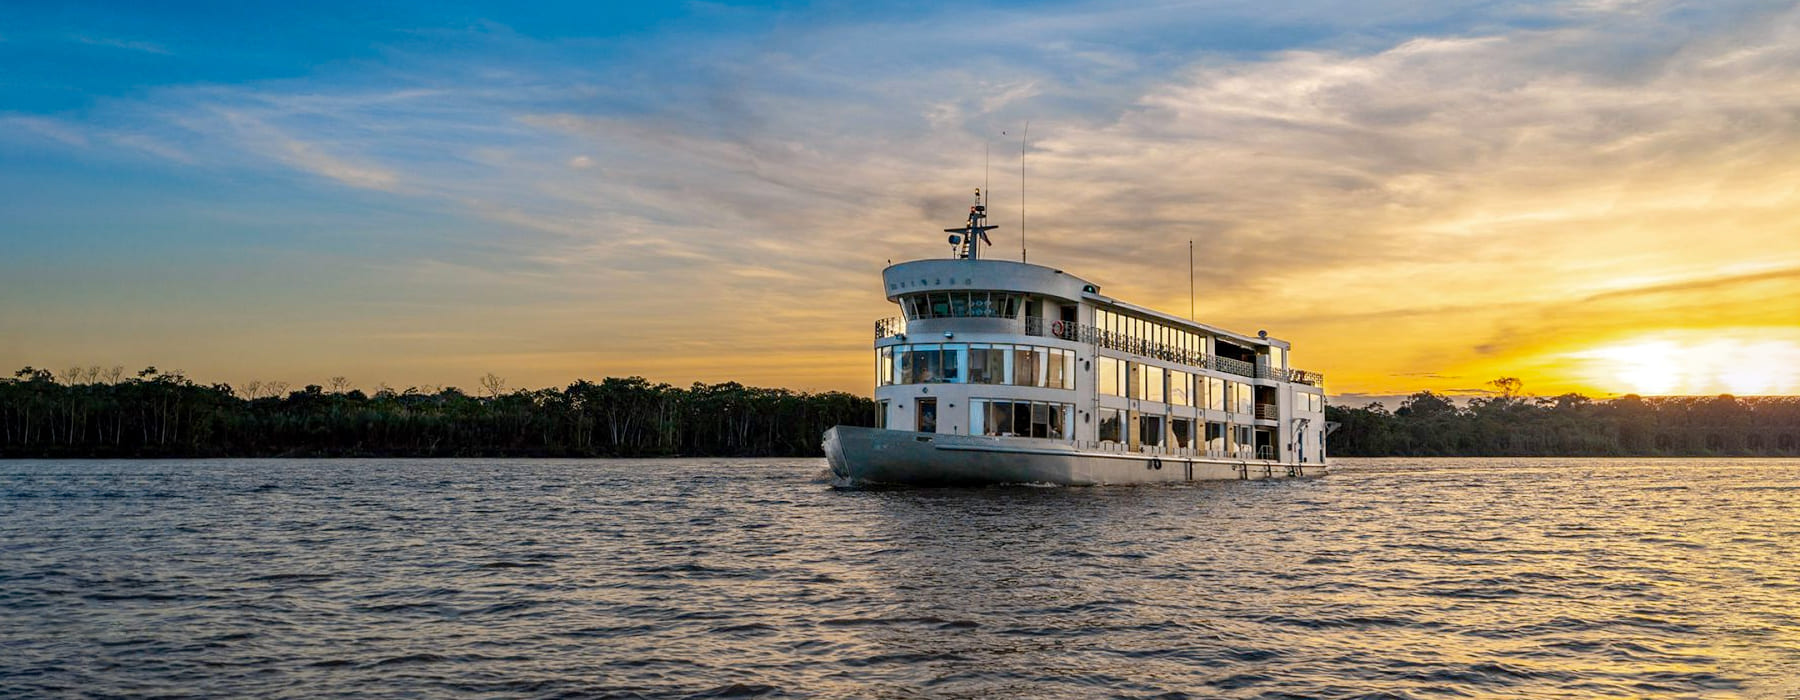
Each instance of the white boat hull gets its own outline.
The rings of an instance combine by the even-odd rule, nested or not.
[[[1328,468],[1322,464],[1287,464],[1262,460],[1241,460],[1081,450],[1068,443],[1038,439],[950,435],[837,425],[825,433],[823,446],[834,476],[849,485],[971,485],[1013,483],[1041,483],[1082,486],[1089,485],[1313,477],[1326,475]]]

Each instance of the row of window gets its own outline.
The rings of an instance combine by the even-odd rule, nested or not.
[[[1303,412],[1322,413],[1324,404],[1322,394],[1308,392],[1296,390],[1294,394],[1295,401],[1294,406],[1296,412]]]
[[[970,434],[977,435],[1030,437],[1060,439],[1072,437],[1074,433],[1072,404],[988,399],[973,399],[970,410]]]
[[[901,297],[900,302],[907,320],[939,318],[991,317],[998,318],[1016,318],[1023,302],[1023,295],[1015,293],[978,291],[951,291],[914,294]]]
[[[1165,420],[1162,416],[1140,415],[1135,426],[1137,441],[1140,445],[1159,446],[1166,444],[1183,449],[1194,446],[1197,439],[1202,441],[1205,449],[1230,453],[1242,448],[1254,447],[1252,426],[1229,426],[1225,423],[1209,422],[1204,423],[1205,436],[1196,435],[1196,420],[1181,418]],[[1099,411],[1100,420],[1097,437],[1099,441],[1128,442],[1128,412],[1117,409],[1103,409]]]
[[[1248,384],[1115,358],[1103,356],[1098,359],[1098,390],[1101,394],[1237,413],[1254,413],[1254,388]]]
[[[1148,343],[1155,343],[1196,354],[1208,353],[1205,336],[1193,331],[1100,308],[1095,308],[1095,325],[1099,330]]]
[[[877,379],[879,385],[938,383],[959,383],[1025,386],[1075,389],[1075,353],[1071,350],[1024,345],[975,343],[898,345],[882,348],[878,355]]]
[[[1158,351],[1158,346],[1169,349],[1173,354],[1188,357],[1217,354],[1249,362],[1249,350],[1235,344],[1221,343],[1222,347],[1209,347],[1208,336],[1182,327],[1136,317],[1102,308],[1095,308],[1095,326],[1109,342],[1109,347],[1118,347],[1137,354],[1165,356],[1172,353]],[[1267,366],[1277,369],[1286,369],[1285,350],[1272,345],[1267,348]]]

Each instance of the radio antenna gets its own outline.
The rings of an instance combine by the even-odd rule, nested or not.
[[[1196,320],[1195,307],[1195,282],[1194,259],[1194,242],[1190,238],[1189,245],[1190,279],[1190,321]]]
[[[1020,170],[1020,192],[1021,202],[1020,209],[1021,263],[1027,262],[1027,252],[1025,234],[1025,210],[1026,206],[1025,191],[1025,158],[1028,145],[1029,118],[1025,123],[1021,141]]]

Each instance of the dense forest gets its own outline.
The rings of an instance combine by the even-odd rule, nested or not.
[[[287,384],[252,382],[243,387],[197,383],[178,373],[163,373],[152,367],[127,377],[122,369],[73,369],[61,374],[29,367],[0,380],[0,457],[323,456],[819,456],[821,433],[834,424],[873,425],[875,404],[871,399],[840,392],[810,394],[729,383],[682,388],[634,377],[575,382],[562,389],[508,390],[499,376],[484,376],[477,396],[455,388],[377,389],[372,395],[350,387],[342,377],[289,392]]]
[[[1597,402],[1577,393],[1545,398],[1517,395],[1518,379],[1503,378],[1492,383],[1497,395],[1472,399],[1460,407],[1447,397],[1427,391],[1411,395],[1393,412],[1377,402],[1361,408],[1327,407],[1326,420],[1341,424],[1328,439],[1328,451],[1334,456],[1800,456],[1800,396],[1746,397],[1644,397],[1630,395]]]
[[[873,425],[876,404],[868,398],[840,392],[811,394],[726,384],[677,387],[634,377],[575,382],[562,389],[510,390],[497,375],[484,376],[474,396],[457,388],[353,389],[343,377],[291,391],[284,383],[204,384],[151,367],[129,377],[122,369],[72,369],[60,374],[28,367],[0,380],[0,457],[326,456],[817,456],[822,432],[835,424]],[[1598,402],[1577,394],[1548,397],[1520,396],[1517,379],[1494,381],[1495,394],[1458,403],[1431,391],[1411,395],[1393,412],[1378,403],[1358,408],[1327,406],[1326,419],[1340,425],[1327,441],[1332,456],[1647,456],[1770,455],[1800,456],[1800,397],[1622,397]]]

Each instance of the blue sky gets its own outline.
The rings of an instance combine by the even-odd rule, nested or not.
[[[465,384],[488,370],[532,386],[611,374],[867,390],[867,322],[890,313],[875,279],[884,261],[941,254],[935,231],[954,222],[969,189],[991,178],[1003,248],[1016,245],[1018,132],[1029,118],[1033,258],[1095,279],[1123,298],[1184,310],[1187,272],[1167,265],[1194,239],[1203,248],[1202,319],[1294,339],[1298,362],[1333,373],[1337,393],[1383,393],[1410,383],[1465,390],[1504,370],[1574,386],[1596,344],[1725,332],[1784,336],[1800,319],[1746,299],[1795,299],[1784,271],[1800,268],[1793,206],[1798,22],[1792,2],[1330,2],[1288,3],[775,4],[177,3],[10,5],[0,16],[0,245],[0,364],[176,366],[206,380],[307,382],[344,374],[360,385]],[[1688,284],[1673,320],[1619,300]]]

